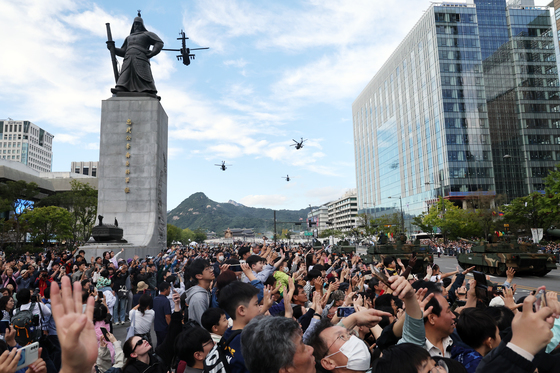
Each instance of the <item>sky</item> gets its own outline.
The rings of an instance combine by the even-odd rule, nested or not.
[[[299,209],[323,204],[340,197],[347,191],[356,187],[351,104],[430,5],[430,1],[418,0],[316,0],[306,1],[172,0],[158,1],[0,0],[0,33],[3,37],[0,65],[0,119],[30,120],[53,135],[53,171],[69,172],[72,161],[99,161],[100,102],[111,97],[110,89],[115,85],[104,23],[110,22],[114,41],[119,47],[129,33],[134,17],[140,8],[146,28],[160,37],[168,48],[180,48],[179,31],[185,30],[190,48],[211,47],[196,53],[196,59],[187,67],[177,60],[175,52],[162,52],[151,60],[152,70],[161,103],[168,116],[169,142],[167,209],[171,210],[195,192],[203,192],[218,203],[233,200],[246,206],[279,209]],[[307,139],[302,149],[295,151],[292,140]],[[214,165],[223,161],[231,166],[224,172]],[[546,5],[549,1],[536,0],[536,5]]]

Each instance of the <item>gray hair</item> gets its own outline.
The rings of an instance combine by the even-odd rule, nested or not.
[[[283,317],[264,316],[254,318],[243,330],[241,337],[241,342],[242,352],[246,367],[252,373],[277,373],[282,368],[293,365],[293,360],[297,347],[294,343],[293,340],[296,335],[301,335],[301,330],[299,325],[295,320]]]

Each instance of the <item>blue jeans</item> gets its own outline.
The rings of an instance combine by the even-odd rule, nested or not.
[[[113,321],[114,323],[119,322],[124,322],[125,320],[126,315],[127,301],[128,301],[127,297],[123,297],[125,298],[118,298],[113,308]]]

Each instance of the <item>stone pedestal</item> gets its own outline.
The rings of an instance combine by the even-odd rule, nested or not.
[[[100,154],[98,174],[98,215],[104,216],[106,222],[111,222],[117,217],[119,227],[124,231],[123,239],[127,240],[128,244],[107,245],[96,243],[84,246],[83,248],[105,251],[103,248],[116,251],[112,246],[125,248],[124,257],[130,257],[135,254],[142,256],[147,254],[156,255],[166,247],[166,213],[168,130],[168,118],[158,99],[147,97],[113,97],[102,102],[100,142]]]

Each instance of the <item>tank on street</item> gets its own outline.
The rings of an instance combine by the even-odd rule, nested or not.
[[[458,264],[464,269],[475,266],[477,271],[492,275],[505,276],[508,267],[514,268],[517,274],[523,274],[544,276],[556,267],[555,255],[551,254],[538,253],[538,246],[531,243],[518,243],[516,238],[512,236],[506,236],[498,242],[488,242],[486,241],[476,242],[464,240],[473,244],[470,253],[459,254],[457,257]]]

